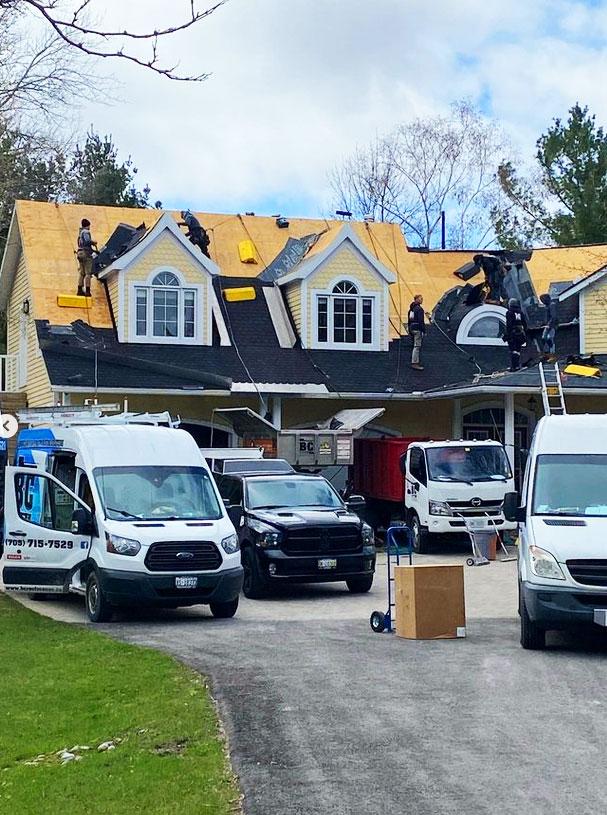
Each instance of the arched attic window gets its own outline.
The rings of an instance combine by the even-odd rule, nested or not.
[[[375,301],[373,297],[365,296],[354,283],[348,280],[342,280],[335,284],[329,292],[317,295],[316,306],[317,329],[316,338],[319,345],[359,347],[371,347],[374,341]]]
[[[506,309],[500,306],[490,305],[488,306],[481,306],[469,312],[462,320],[458,328],[456,342],[461,345],[492,345],[504,347],[503,338],[506,322]]]
[[[154,275],[148,285],[135,285],[135,333],[137,338],[146,338],[152,341],[174,341],[195,339],[198,335],[196,320],[198,291],[194,288],[184,287],[178,276],[172,271],[163,270]]]

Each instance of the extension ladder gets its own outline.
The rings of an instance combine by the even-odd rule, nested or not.
[[[541,382],[543,406],[545,415],[564,415],[567,413],[562,386],[561,377],[558,362],[551,366],[540,361],[539,368]]]

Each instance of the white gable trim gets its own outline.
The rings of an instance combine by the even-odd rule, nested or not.
[[[15,205],[12,215],[6,244],[0,268],[0,310],[6,310],[10,296],[12,291],[22,249],[22,244],[17,215],[17,209]]]
[[[164,231],[168,231],[207,273],[214,276],[220,274],[219,267],[188,240],[177,224],[172,216],[164,212],[157,222],[133,248],[118,258],[98,275],[101,280],[107,277],[111,272],[124,270],[142,254],[150,249]]]
[[[349,224],[345,224],[340,230],[334,240],[322,251],[314,255],[310,259],[299,264],[294,270],[283,277],[278,279],[277,283],[281,286],[297,280],[302,280],[308,277],[330,258],[332,254],[346,242],[350,243],[375,271],[381,277],[388,283],[395,283],[397,279],[396,274],[387,269],[367,248]]]
[[[597,283],[607,275],[607,265],[597,270],[593,273],[583,278],[562,292],[558,297],[558,301],[562,302],[584,290],[596,283]]]

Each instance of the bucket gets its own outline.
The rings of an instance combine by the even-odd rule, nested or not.
[[[474,537],[475,543],[478,548],[480,555],[488,560],[492,561],[496,560],[496,551],[497,543],[496,534],[491,531],[474,531]]]

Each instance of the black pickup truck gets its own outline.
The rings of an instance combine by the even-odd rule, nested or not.
[[[215,475],[221,495],[226,503],[229,515],[239,535],[244,573],[243,592],[247,598],[260,599],[279,583],[294,582],[300,583],[345,581],[351,593],[369,592],[373,582],[376,555],[373,530],[355,514],[356,499],[345,504],[330,483],[320,476],[307,475],[293,472],[273,475],[261,471]]]

